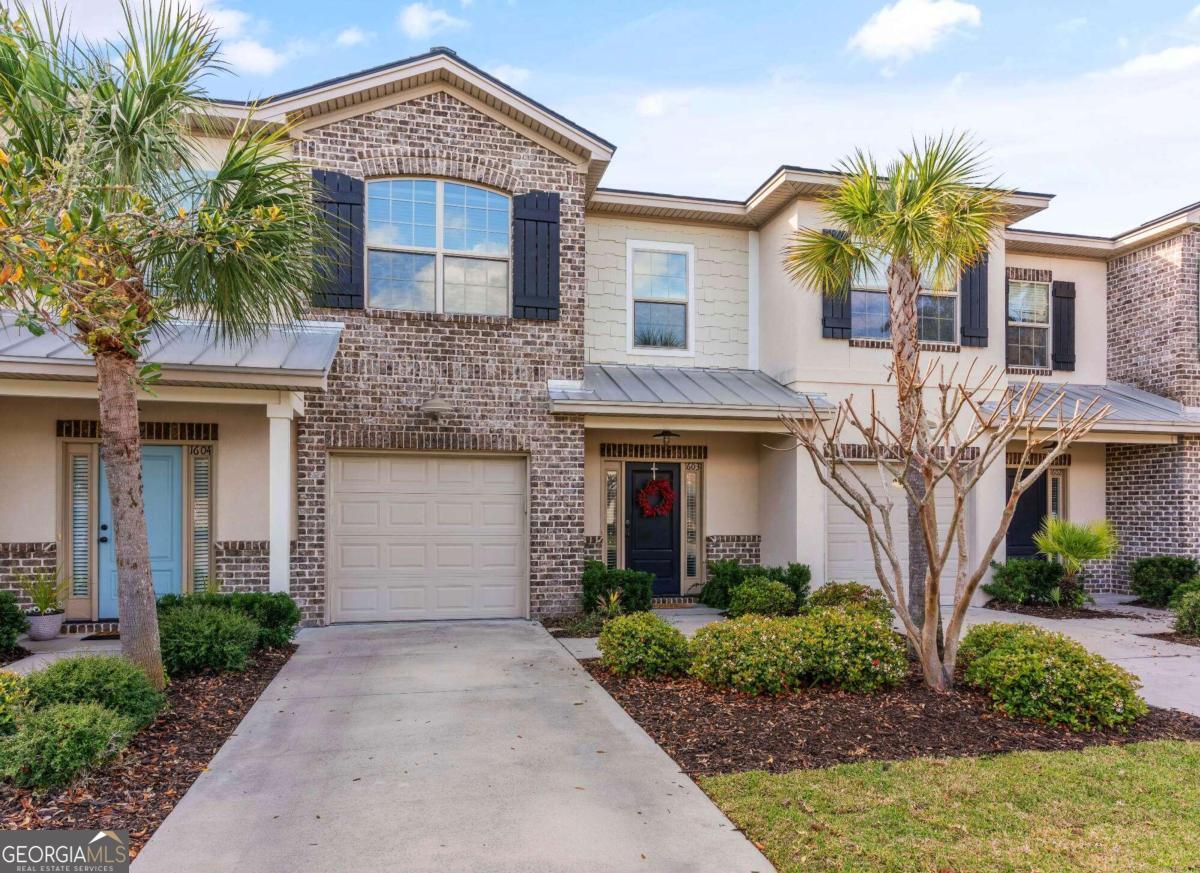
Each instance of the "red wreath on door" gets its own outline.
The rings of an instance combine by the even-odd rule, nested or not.
[[[669,516],[673,509],[676,499],[676,493],[667,479],[651,479],[636,493],[636,499],[643,516],[648,518]],[[657,496],[657,502],[651,501]]]

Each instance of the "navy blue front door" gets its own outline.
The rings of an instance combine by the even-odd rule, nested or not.
[[[1038,557],[1039,553],[1033,539],[1034,535],[1040,530],[1047,514],[1048,498],[1048,477],[1044,473],[1020,496],[1006,535],[1006,557]],[[1015,481],[1016,471],[1011,469],[1007,473],[1007,487],[1006,496],[1011,493]]]
[[[675,492],[679,494],[680,464],[657,464],[653,470],[650,464],[627,463],[626,548],[626,568],[654,573],[653,593],[657,596],[678,596],[681,592],[680,500],[676,499],[675,504],[668,515],[645,517],[638,503],[636,494],[652,479],[665,479]]]
[[[143,495],[148,532],[151,568],[156,594],[181,593],[183,572],[183,452],[181,446],[149,445],[142,448]],[[105,465],[101,462],[99,487],[98,572],[99,577],[98,618],[104,620],[119,619],[115,551],[115,534]]]

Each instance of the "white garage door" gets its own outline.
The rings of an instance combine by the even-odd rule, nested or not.
[[[827,578],[838,581],[855,581],[879,587],[865,526],[837,497],[827,494]],[[872,482],[872,488],[883,495],[885,486],[893,503],[892,524],[901,566],[907,569],[907,514],[904,491]],[[935,504],[938,516],[940,536],[944,542],[953,505],[952,492],[949,483],[943,482],[938,488]],[[952,547],[951,557],[942,573],[943,585],[953,585],[957,572],[956,547]],[[864,467],[864,479],[870,482],[875,472]]]
[[[527,545],[525,465],[523,459],[504,457],[393,455],[332,455],[328,559],[329,617],[332,622],[433,619],[520,617],[525,614]]]

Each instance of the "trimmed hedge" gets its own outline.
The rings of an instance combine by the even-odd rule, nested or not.
[[[1149,605],[1162,608],[1168,605],[1175,589],[1200,575],[1200,562],[1191,557],[1169,556],[1156,556],[1137,559],[1131,567],[1131,589],[1138,597]]]
[[[868,609],[853,608],[847,609],[818,609],[803,617],[800,623],[802,631],[801,643],[804,673],[810,683],[832,685],[846,691],[867,692],[896,685],[904,679],[908,668],[905,644],[891,631],[889,623]]]
[[[957,653],[957,665],[965,669],[974,661],[1001,646],[1037,645],[1049,633],[1033,625],[1016,623],[991,622],[972,626],[961,639]]]
[[[68,784],[83,770],[99,765],[115,757],[126,744],[134,729],[130,720],[97,703],[61,703],[24,713],[19,720],[17,732],[0,739],[0,774],[18,786],[36,788],[53,788]]]
[[[1064,636],[1039,630],[1034,632],[980,632],[980,638],[992,633],[991,649],[973,654],[964,673],[964,680],[988,693],[997,709],[1011,716],[1032,718],[1053,725],[1060,725],[1076,732],[1115,728],[1123,729],[1149,710],[1137,691],[1139,682],[1131,674]]]
[[[1034,558],[1012,558],[1003,563],[992,562],[992,581],[981,587],[984,592],[993,598],[1004,603],[1028,605],[1057,603],[1061,596],[1064,571],[1060,563]]]
[[[18,637],[29,629],[29,624],[25,614],[18,604],[15,595],[10,591],[0,591],[0,651],[7,651],[15,648]]]
[[[809,609],[858,607],[872,614],[890,624],[893,618],[893,610],[885,594],[878,589],[856,582],[831,582],[817,589],[808,599]]]
[[[28,690],[25,677],[8,671],[0,671],[0,736],[8,735],[15,731],[18,717],[26,708],[28,697]]]
[[[1175,610],[1179,608],[1185,596],[1192,593],[1200,593],[1200,578],[1194,578],[1176,587],[1171,595],[1168,604],[1168,608]]]
[[[772,580],[764,576],[750,577],[731,592],[728,614],[735,618],[743,615],[754,614],[770,616],[789,615],[795,612],[796,598],[791,588],[783,583]]]
[[[811,581],[811,570],[806,564],[790,563],[783,567],[766,567],[740,563],[736,558],[708,562],[707,580],[699,596],[700,601],[706,605],[719,609],[728,609],[733,590],[750,578],[763,577],[784,584],[793,592],[797,608],[803,605],[807,598]]]
[[[1181,598],[1177,607],[1174,624],[1174,629],[1181,634],[1200,637],[1200,591],[1192,591]]]
[[[29,705],[37,709],[57,704],[97,703],[128,719],[136,730],[150,723],[165,706],[166,696],[155,689],[142,669],[120,656],[95,655],[65,658],[29,675],[26,682]]]
[[[241,613],[213,605],[187,604],[166,610],[160,617],[160,640],[164,666],[168,674],[173,676],[206,671],[219,672],[244,669],[249,656],[259,643],[261,629],[256,622]]]
[[[647,677],[679,675],[687,671],[689,660],[688,642],[680,631],[653,613],[646,611],[620,616],[607,621],[599,632],[598,645],[604,665],[619,675],[638,675]]]
[[[301,619],[300,610],[292,598],[284,592],[234,592],[226,594],[213,592],[188,595],[165,595],[158,600],[159,615],[184,606],[205,606],[237,612],[253,620],[260,627],[256,648],[272,648],[284,646],[291,642]]]
[[[648,572],[631,570],[609,569],[600,561],[586,560],[582,580],[582,608],[585,613],[591,613],[607,601],[611,592],[618,592],[620,596],[620,608],[627,613],[650,611],[652,604],[654,575]]]

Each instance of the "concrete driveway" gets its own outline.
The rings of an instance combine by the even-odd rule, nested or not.
[[[517,620],[342,626],[302,631],[300,648],[135,861],[137,873],[365,871],[524,873],[535,871],[677,871],[736,873],[774,869],[667,756],[539,625]]]

